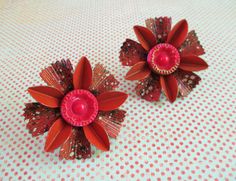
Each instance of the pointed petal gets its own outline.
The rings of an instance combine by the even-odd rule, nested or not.
[[[86,138],[85,136],[82,128],[73,128],[72,131],[72,133],[68,140],[61,146],[59,157],[61,159],[71,160],[76,159],[83,159],[90,158],[91,156],[91,148],[90,144]]]
[[[154,18],[147,19],[146,22],[145,20],[147,28],[152,31],[152,32],[155,36],[157,41],[157,43],[162,43],[166,42],[167,38],[168,35],[171,29],[171,17],[159,17],[159,18],[152,19]]]
[[[104,66],[100,64],[96,64],[93,70],[93,82],[91,86],[90,87],[90,91],[95,95],[101,94],[101,93],[114,90],[119,85],[119,81],[115,79],[114,75],[113,75],[103,67]]]
[[[148,51],[157,44],[155,37],[151,31],[145,27],[139,26],[134,26],[134,28],[133,28],[138,40],[141,44],[144,49]]]
[[[181,57],[179,68],[187,71],[200,71],[208,68],[208,64],[202,59],[200,57],[194,56],[183,56],[185,57]]]
[[[187,35],[188,31],[188,24],[186,20],[184,19],[180,21],[173,27],[173,28],[170,32],[167,39],[167,43],[169,43],[176,47],[177,48],[183,43]]]
[[[73,75],[73,81],[74,89],[88,89],[92,82],[92,69],[90,63],[86,57],[82,57],[79,62],[77,66]]]
[[[60,115],[60,111],[59,109],[55,109],[49,108],[38,103],[29,103],[25,104],[24,112],[23,116],[24,116],[26,121],[28,121],[27,126],[26,126],[29,131],[30,135],[31,133],[33,137],[36,136],[40,135],[48,131],[49,129],[56,120]]]
[[[130,39],[126,39],[126,40],[123,44],[120,51],[120,57],[119,55],[120,60],[124,66],[132,66],[138,62],[142,61],[146,61],[147,57],[147,53],[145,49],[138,43]]]
[[[203,48],[199,41],[197,36],[194,30],[193,30],[189,32],[185,40],[181,46],[180,45],[179,51],[181,56],[185,56],[192,55],[199,56],[204,54],[205,53]]]
[[[128,95],[122,92],[114,91],[110,91],[112,92],[107,92],[103,93],[98,96],[97,97],[98,104],[99,110],[104,111],[110,111],[116,109],[124,103],[128,96]]]
[[[109,140],[107,134],[103,128],[99,123],[95,122],[92,123],[87,126],[84,126],[83,128],[85,135],[89,142],[95,146],[99,149],[104,151],[108,151],[110,149],[110,145]]]
[[[178,86],[177,81],[173,74],[169,74],[171,75],[161,76],[160,79],[161,86],[166,96],[171,103],[173,103],[176,99],[178,91]]]
[[[48,85],[49,86],[53,87],[60,91],[64,93],[66,93],[73,89],[73,85],[72,72],[73,69],[71,63],[69,59],[65,60],[63,59],[60,61],[58,61],[50,66],[42,70],[40,74],[41,77]]]
[[[55,108],[60,106],[60,102],[63,97],[63,94],[61,92],[54,88],[45,86],[35,86],[37,87],[32,87],[28,88],[28,91],[33,98],[40,103],[48,107]]]
[[[105,130],[110,137],[115,138],[117,137],[119,133],[122,126],[122,122],[124,121],[126,111],[117,109],[115,110],[106,112],[100,111],[96,121],[100,123],[100,124]]]
[[[199,82],[201,79],[200,77],[192,72],[186,71],[180,69],[179,68],[177,72],[176,70],[175,76],[177,80],[178,84],[179,92],[181,96],[187,96],[196,86]]]
[[[152,76],[149,77],[143,80],[139,81],[135,89],[136,90],[136,94],[142,98],[150,102],[157,101],[158,101],[161,93],[160,79],[159,76],[154,77]]]
[[[44,149],[46,152],[50,152],[54,150],[63,144],[70,136],[72,132],[72,126],[68,125],[62,118],[57,119],[50,129],[47,136],[45,145]]]
[[[139,62],[135,64],[128,72],[125,77],[125,79],[130,80],[141,80],[146,78],[150,75],[151,71],[146,62]]]

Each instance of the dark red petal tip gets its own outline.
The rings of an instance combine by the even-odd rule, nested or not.
[[[77,66],[73,75],[73,81],[74,89],[83,89],[87,90],[91,84],[92,82],[92,69],[89,61],[86,57],[82,57],[79,62]]]
[[[176,79],[173,74],[169,74],[171,75],[161,76],[160,79],[161,86],[166,96],[171,103],[173,103],[176,99],[178,92],[178,84]]]
[[[50,152],[54,150],[63,144],[70,136],[72,132],[72,126],[69,125],[60,118],[52,125],[52,126],[49,131],[47,136],[45,145],[44,149],[46,152]]]
[[[141,80],[146,78],[150,75],[151,71],[148,66],[146,62],[139,62],[135,64],[128,72],[125,77],[125,79],[130,80]]]
[[[107,134],[103,128],[99,123],[95,122],[94,122],[89,125],[84,127],[83,128],[85,135],[89,142],[95,146],[99,149],[103,151],[109,151],[110,147],[109,139],[107,135]]]
[[[173,27],[173,28],[170,32],[167,39],[167,43],[169,43],[176,47],[177,48],[183,43],[187,35],[188,31],[188,24],[186,20],[184,19],[180,21]]]
[[[154,46],[156,45],[156,39],[152,32],[147,28],[142,26],[134,26],[133,28],[138,40],[141,44],[144,49],[148,51]]]
[[[109,111],[114,110],[116,109],[124,103],[128,97],[128,95],[122,92],[112,91],[111,92],[107,92],[99,95],[97,98],[99,109],[99,110],[104,111]]]
[[[180,68],[187,71],[200,71],[208,68],[208,64],[202,59],[200,57],[194,56],[183,56],[185,57],[181,57],[181,59],[179,67]]]
[[[60,106],[60,102],[63,96],[63,94],[58,90],[54,88],[46,86],[35,86],[37,87],[32,87],[28,88],[28,91],[33,98],[37,101],[43,105],[47,106],[48,107],[55,108]]]

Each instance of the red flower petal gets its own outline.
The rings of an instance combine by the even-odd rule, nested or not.
[[[208,68],[208,64],[202,59],[200,57],[194,56],[183,56],[185,57],[181,57],[181,59],[179,67],[180,68],[187,71],[198,71],[203,70]]]
[[[150,75],[151,71],[148,66],[146,62],[139,62],[135,64],[128,72],[125,77],[125,79],[130,80],[140,80],[144,79]]]
[[[147,53],[145,49],[138,43],[130,39],[126,39],[126,40],[123,44],[120,51],[120,57],[119,55],[120,60],[124,66],[132,66],[138,62],[142,61],[146,61],[147,57]]]
[[[90,143],[97,147],[99,149],[104,151],[108,151],[110,149],[110,145],[109,140],[107,134],[103,128],[99,123],[95,122],[93,122],[87,126],[83,127],[84,132],[86,137]]]
[[[157,44],[155,37],[151,31],[145,27],[139,26],[134,26],[134,31],[136,35],[138,40],[141,44],[144,49],[148,51]]]
[[[73,69],[71,63],[69,59],[65,61],[64,59],[60,61],[58,61],[50,66],[41,71],[40,75],[43,80],[49,85],[47,86],[51,86],[64,93],[66,93],[73,89],[73,81],[72,76],[73,78],[72,71]]]
[[[169,74],[171,75],[161,76],[160,75],[160,80],[161,86],[166,96],[171,103],[175,101],[177,96],[178,90],[178,86],[177,81],[173,74]]]
[[[58,90],[54,88],[45,86],[38,86],[36,87],[32,87],[28,88],[28,91],[33,98],[40,103],[48,107],[55,108],[60,106],[60,102],[63,97],[63,94]]]
[[[184,19],[180,21],[173,27],[173,28],[170,32],[167,39],[167,43],[169,43],[176,47],[177,48],[183,43],[187,35],[188,31],[188,24],[186,20]]]
[[[203,55],[205,53],[203,48],[199,41],[197,36],[194,30],[193,30],[189,32],[185,40],[179,49],[180,55],[183,56],[193,55],[198,56]]]
[[[55,122],[50,129],[47,136],[45,145],[44,149],[46,152],[50,152],[54,150],[63,144],[70,136],[72,132],[72,126],[69,125],[64,121],[60,118],[59,119],[55,121]]]
[[[181,96],[186,96],[191,92],[193,88],[195,88],[197,84],[198,84],[201,79],[200,77],[192,72],[186,71],[180,69],[179,68],[177,72],[176,70],[175,76],[178,82],[178,86],[179,90]]]
[[[90,87],[90,91],[95,95],[101,94],[101,93],[114,90],[119,84],[119,81],[115,79],[114,75],[110,74],[110,72],[105,69],[101,64],[96,64],[93,70],[93,78],[92,85]]]
[[[86,57],[82,57],[77,65],[77,66],[73,75],[73,81],[74,89],[83,89],[87,90],[91,84],[92,82],[92,69],[90,63]]]
[[[135,89],[136,90],[136,94],[142,98],[150,102],[157,101],[158,101],[161,93],[160,79],[159,76],[154,76],[156,77],[151,76],[143,80],[139,81]]]
[[[59,109],[55,109],[49,108],[38,103],[27,103],[26,105],[25,103],[24,113],[23,115],[28,122],[26,127],[29,131],[30,135],[31,133],[33,137],[36,136],[40,135],[48,131],[49,129],[56,120],[60,115],[60,113]]]
[[[104,111],[109,111],[114,110],[116,109],[124,103],[128,96],[128,95],[122,92],[112,91],[111,92],[107,92],[103,93],[98,96],[97,97],[98,104],[99,110]]]
[[[97,122],[99,122],[101,126],[105,129],[108,135],[113,138],[116,138],[118,135],[122,126],[122,124],[121,124],[124,120],[126,111],[117,109],[118,110],[115,110],[107,112],[100,111],[97,117]]]
[[[61,146],[59,157],[61,159],[71,160],[76,159],[83,159],[90,158],[91,156],[91,148],[90,144],[86,138],[85,136],[82,128],[73,128],[72,131],[72,133],[68,140]]]
[[[154,18],[147,19],[146,22],[145,20],[147,28],[152,31],[152,32],[155,36],[157,41],[157,43],[162,43],[166,42],[167,38],[168,35],[171,29],[171,18],[165,17],[159,17],[159,18],[152,19]]]

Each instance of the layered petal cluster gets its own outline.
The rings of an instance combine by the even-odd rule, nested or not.
[[[41,78],[46,82],[48,86],[41,86],[31,87],[27,90],[33,98],[38,102],[34,103],[27,103],[24,109],[24,118],[28,121],[27,128],[34,137],[48,132],[44,149],[47,152],[51,152],[60,147],[60,159],[83,159],[91,157],[91,144],[103,151],[108,151],[110,147],[109,137],[116,138],[120,131],[121,125],[124,120],[126,111],[118,109],[125,101],[127,98],[127,94],[113,90],[118,86],[119,83],[110,72],[105,69],[101,64],[97,64],[93,70],[87,58],[82,56],[73,74],[73,68],[69,60],[61,60],[44,69],[40,74]]]
[[[188,32],[188,22],[184,19],[180,21],[171,29],[171,18],[167,17],[160,17],[152,19],[152,18],[146,20],[146,27],[140,26],[134,26],[134,31],[139,42],[139,43],[130,39],[126,39],[121,48],[120,55],[120,60],[123,66],[132,66],[125,77],[128,80],[139,80],[135,89],[137,94],[147,101],[158,101],[162,90],[170,102],[174,102],[179,93],[180,96],[187,96],[198,83],[201,80],[199,76],[193,73],[193,71],[200,71],[206,69],[208,66],[206,62],[202,59],[199,56],[204,54],[204,50],[200,43],[194,30]]]

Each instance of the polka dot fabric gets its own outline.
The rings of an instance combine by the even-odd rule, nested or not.
[[[0,180],[236,180],[236,129],[235,82],[236,74],[235,70],[236,40],[235,34],[236,30],[235,12],[236,4],[234,0],[220,1],[210,0],[188,1],[132,0],[117,0],[112,1],[104,0],[83,1],[73,0],[11,1],[1,0],[0,5],[0,129]],[[43,149],[46,135],[34,138],[26,131],[26,124],[22,115],[25,102],[29,102],[33,100],[26,91],[28,87],[43,84],[38,72],[56,60],[71,58],[74,67],[79,57],[84,55],[88,58],[93,66],[97,63],[105,64],[121,83],[120,90],[130,94],[128,101],[122,106],[128,113],[120,133],[116,140],[111,139],[111,147],[109,152],[102,152],[92,148],[93,155],[89,160],[59,161],[58,156],[58,150],[53,153],[45,153]],[[133,92],[134,82],[125,81],[123,77],[129,69],[122,67],[119,61],[119,50],[126,38],[136,39],[132,29],[133,25],[145,25],[145,19],[160,16],[171,16],[173,24],[185,17],[189,23],[189,30],[195,29],[206,53],[203,57],[209,65],[208,70],[197,73],[202,79],[200,83],[187,98],[180,98],[171,105],[162,94],[160,102],[151,103],[141,99]]]

